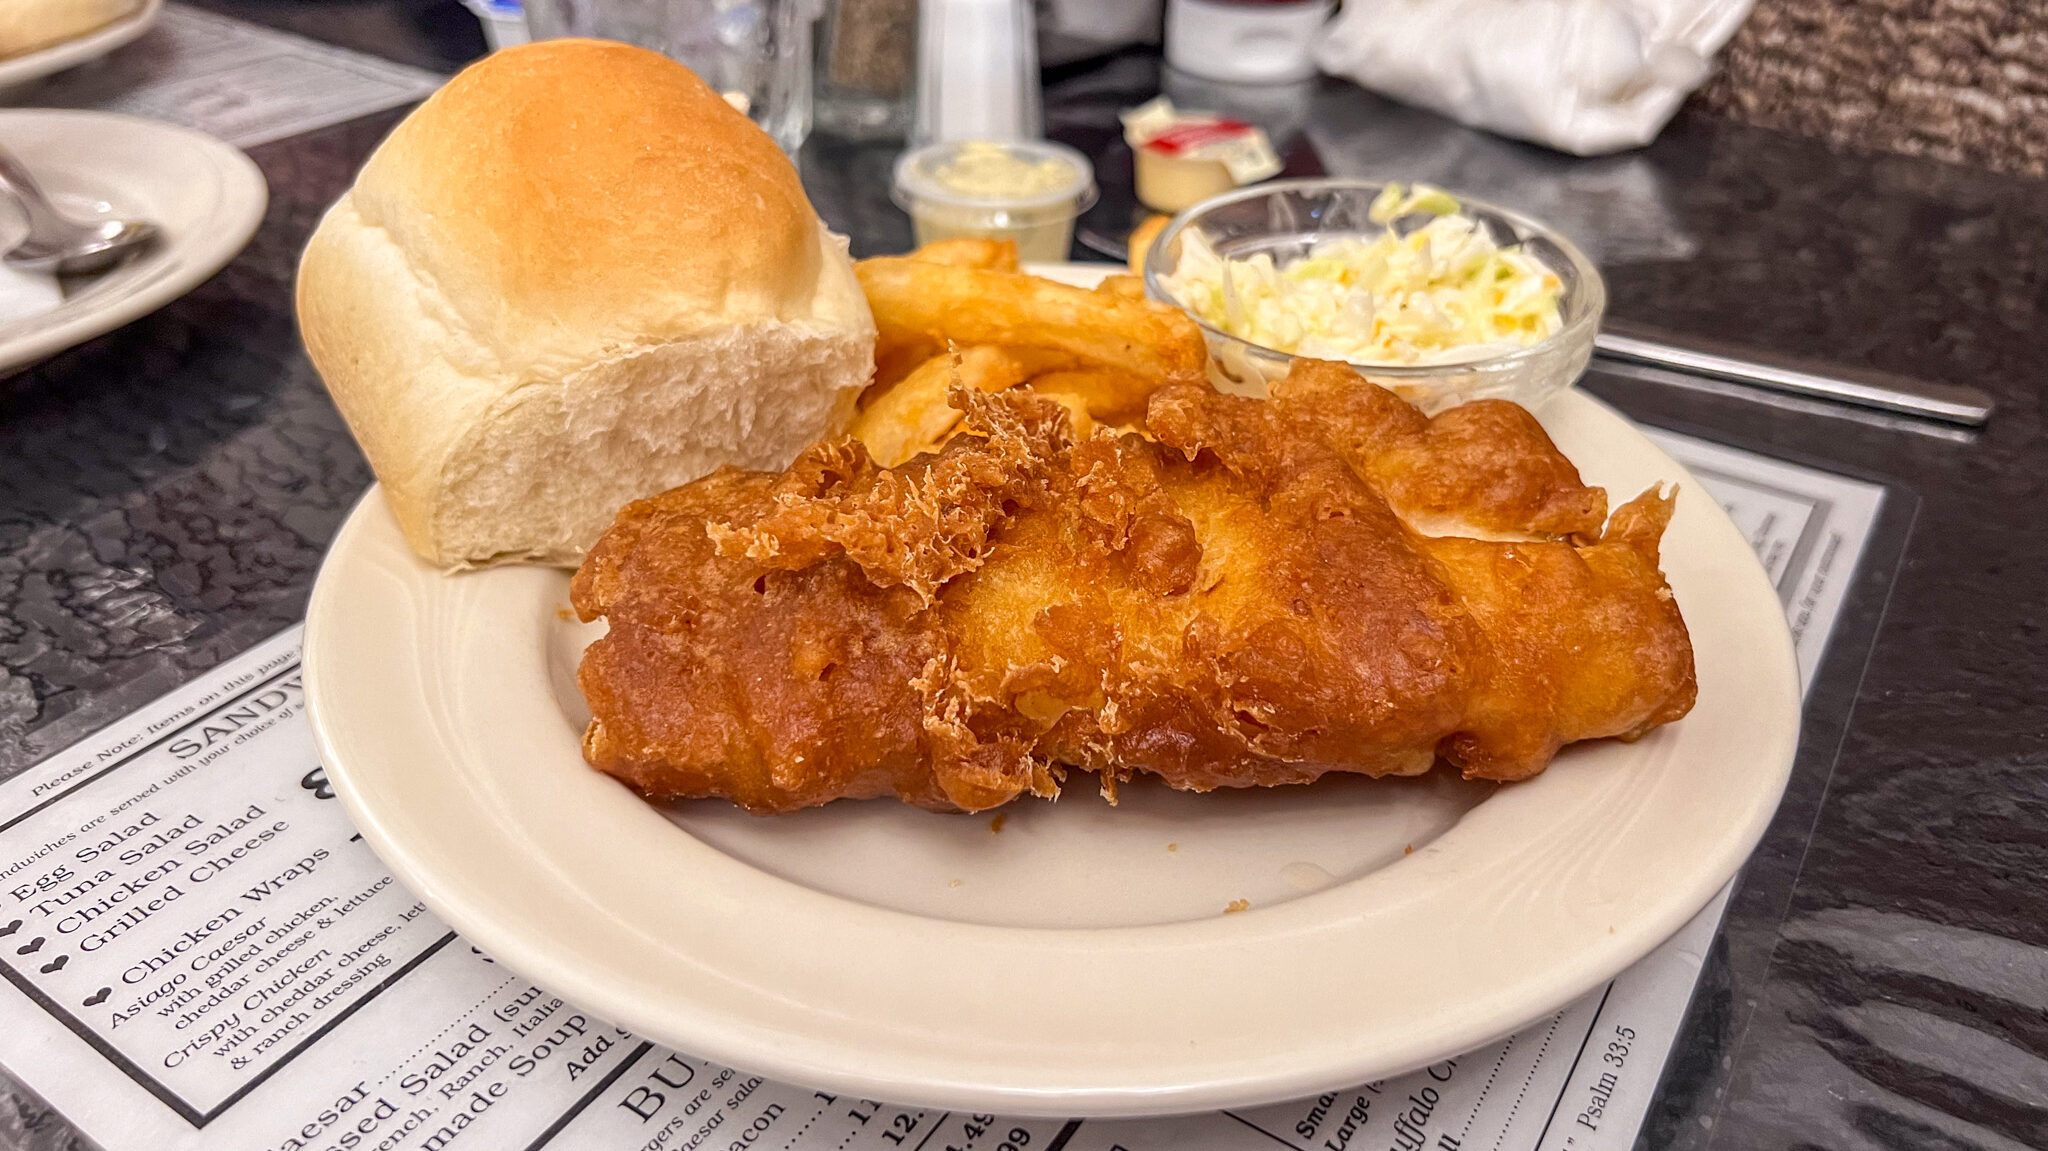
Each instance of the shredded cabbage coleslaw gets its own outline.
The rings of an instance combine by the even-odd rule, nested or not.
[[[1369,219],[1382,225],[1415,212],[1436,217],[1403,237],[1390,228],[1374,236],[1343,236],[1320,241],[1304,257],[1280,266],[1266,252],[1239,259],[1220,256],[1206,236],[1193,227],[1184,232],[1177,268],[1161,282],[1179,303],[1209,325],[1244,340],[1286,353],[1370,365],[1427,365],[1480,359],[1539,343],[1561,329],[1562,279],[1540,260],[1516,246],[1500,247],[1446,192],[1424,185],[1388,185],[1371,206]]]

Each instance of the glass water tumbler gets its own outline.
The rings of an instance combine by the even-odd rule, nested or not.
[[[821,0],[527,0],[528,21],[533,39],[578,36],[618,40],[657,50],[689,67],[775,139],[784,152],[794,155],[810,130],[812,111],[812,35]]]

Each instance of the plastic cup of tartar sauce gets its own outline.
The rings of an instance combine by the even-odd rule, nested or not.
[[[900,157],[894,169],[893,197],[912,217],[916,241],[920,245],[946,239],[969,237],[1014,240],[1022,262],[1055,262],[1067,259],[1075,219],[1096,201],[1091,164],[1081,153],[1063,145],[1039,140],[947,141],[911,150]]]

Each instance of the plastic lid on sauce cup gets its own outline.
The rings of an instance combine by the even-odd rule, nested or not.
[[[929,145],[904,153],[895,164],[892,199],[908,211],[936,207],[981,212],[1001,211],[1038,216],[1056,209],[1068,209],[1077,216],[1091,206],[1097,197],[1090,161],[1074,148],[1043,140],[1007,140],[1003,141],[951,141]],[[1022,188],[1001,186],[1003,169],[1014,164],[1023,183],[1042,186]]]

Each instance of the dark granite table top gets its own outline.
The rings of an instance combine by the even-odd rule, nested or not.
[[[1963,434],[1730,390],[1687,389],[1597,372],[1588,386],[1638,418],[1889,483],[1891,558],[1866,568],[1819,681],[1794,788],[1737,894],[1641,1141],[1656,1148],[1988,1148],[2048,1146],[2048,446],[2042,430],[2044,334],[2048,334],[2048,185],[1916,160],[1862,158],[1688,112],[1651,148],[1616,158],[1578,161],[1480,135],[1327,82],[1255,101],[1297,165],[1428,178],[1540,213],[1579,235],[1601,258],[1617,315],[1748,345],[1986,387],[2001,407],[1981,434]],[[299,619],[324,545],[371,476],[298,347],[290,308],[293,262],[318,215],[398,116],[392,112],[254,149],[273,196],[257,239],[225,272],[166,309],[0,383],[0,779]],[[908,224],[881,193],[889,150],[814,140],[802,168],[823,215],[867,253],[906,247]],[[1113,113],[1161,84],[1150,57],[1131,56],[1060,69],[1048,89],[1049,126],[1115,165]],[[416,61],[463,51],[418,34],[398,2],[260,6],[245,0],[210,4]],[[66,1146],[62,1123],[19,1097],[0,1106],[0,1145]],[[1091,219],[1117,226],[1114,202]]]

